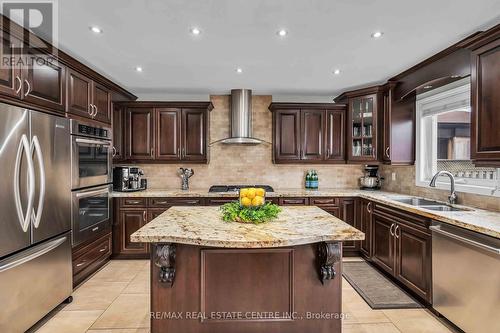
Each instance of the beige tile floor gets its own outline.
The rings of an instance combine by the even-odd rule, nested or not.
[[[113,260],[73,292],[73,303],[61,307],[52,313],[52,317],[42,326],[36,329],[37,333],[148,333],[149,329],[149,262],[141,260]],[[390,333],[394,332],[425,333],[453,332],[425,309],[379,310],[372,310],[345,280],[343,280],[343,311],[346,315],[343,325],[343,333]]]

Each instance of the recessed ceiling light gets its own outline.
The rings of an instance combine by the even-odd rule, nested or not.
[[[140,66],[136,66],[135,69],[135,71],[139,72],[143,72],[143,68]]]
[[[194,27],[190,29],[190,33],[193,35],[199,35],[201,34],[201,30],[198,28],[196,27]]]
[[[242,73],[243,71],[243,69],[239,67],[237,67],[235,71],[238,73]]]
[[[336,69],[332,72],[334,73],[332,74],[339,75],[341,71],[339,70],[341,69]]]
[[[378,38],[382,37],[383,33],[384,32],[378,31],[377,31],[371,34],[372,39],[373,38]]]
[[[425,89],[430,89],[434,86],[430,85],[426,85],[422,88]]]
[[[97,34],[99,34],[103,33],[103,31],[100,27],[96,26],[90,26],[89,29],[93,32]]]
[[[284,29],[281,29],[277,32],[278,36],[283,37],[285,37],[288,33],[288,31]]]

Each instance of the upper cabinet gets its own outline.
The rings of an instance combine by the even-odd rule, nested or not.
[[[124,127],[124,112],[122,107],[117,104],[113,104],[112,109],[113,138],[113,145],[112,149],[113,161],[118,162],[125,158],[123,129]]]
[[[500,58],[500,25],[469,47],[472,49],[471,59],[471,157],[475,164],[482,166],[500,167]]]
[[[209,102],[130,102],[118,105],[125,110],[125,120],[122,131],[125,135],[124,146],[126,152],[124,160],[128,161],[174,163],[178,162],[197,163],[208,163],[208,127],[209,112],[214,106]]]
[[[72,114],[91,119],[95,119],[102,122],[111,123],[111,93],[107,88],[92,80],[84,75],[72,70],[68,70],[67,79],[67,112]]]
[[[344,135],[345,121],[345,104],[300,103],[272,103],[269,108],[273,114],[273,163],[345,163]]]

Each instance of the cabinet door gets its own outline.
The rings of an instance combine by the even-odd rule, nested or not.
[[[131,234],[138,230],[140,228],[147,223],[147,209],[141,209],[137,210],[120,210],[120,229],[121,233],[120,237],[121,241],[120,252],[122,254],[140,254],[147,253],[148,247],[148,243],[139,243],[131,242],[130,238]]]
[[[16,52],[13,50],[16,48],[11,46],[11,39],[12,37],[2,32],[2,38],[1,40],[2,44],[0,50],[0,57],[3,61],[7,60],[7,61],[11,60],[11,63],[3,63],[0,67],[0,93],[11,96],[20,98],[21,96],[22,81],[21,80],[21,72],[20,67],[15,64],[16,58]]]
[[[274,114],[275,139],[274,142],[274,157],[275,163],[290,161],[296,161],[301,159],[300,134],[300,110],[277,110]]]
[[[471,119],[471,156],[473,161],[477,164],[487,166],[500,167],[500,93],[500,38],[492,42],[472,51],[471,86],[471,104],[472,108]]]
[[[372,224],[372,213],[371,215],[372,203],[366,200],[361,200],[360,207],[360,214],[359,219],[360,223],[359,228],[365,235],[365,239],[360,243],[360,250],[366,257],[371,258],[371,246]]]
[[[81,74],[72,70],[68,69],[67,78],[67,112],[84,117],[91,118],[92,110],[90,106],[92,102],[92,80]]]
[[[126,155],[127,159],[134,160],[149,160],[154,159],[154,127],[153,120],[154,114],[152,108],[127,108],[126,113],[126,138],[125,142],[127,155]]]
[[[181,130],[182,135],[181,154],[182,160],[187,161],[203,162],[207,160],[207,111],[200,109],[182,109]]]
[[[377,146],[377,95],[375,94],[353,98],[349,100],[349,108],[348,112],[349,116],[348,127],[348,161],[368,162],[377,160],[376,150]]]
[[[159,160],[167,160],[176,161],[180,160],[181,152],[181,137],[180,133],[181,129],[181,110],[173,108],[160,108],[156,110],[156,154],[155,158]]]
[[[391,161],[390,155],[391,151],[391,102],[392,94],[391,90],[383,92],[383,121],[382,130],[383,132],[381,136],[382,138],[382,161],[386,163],[390,163]]]
[[[345,112],[340,110],[326,110],[326,149],[325,160],[332,161],[345,162],[345,143],[344,139],[345,117],[344,119]]]
[[[123,124],[124,116],[124,109],[117,105],[113,105],[112,125],[113,125],[113,161],[119,161],[124,159],[123,142],[123,130],[124,122]]]
[[[27,56],[33,59],[33,65],[27,66],[23,69],[23,99],[28,102],[53,110],[64,111],[66,106],[65,95],[66,90],[65,81],[65,67],[57,62],[53,57],[38,55],[28,52]]]
[[[394,258],[395,246],[394,238],[392,234],[392,229],[394,228],[395,222],[387,218],[374,213],[372,216],[372,233],[373,231],[372,240],[373,241],[372,248],[372,260],[381,268],[393,275],[395,271],[395,262]]]
[[[312,161],[320,161],[324,159],[325,152],[324,151],[324,123],[325,111],[321,110],[301,110],[301,159]]]
[[[109,123],[111,123],[111,94],[109,90],[105,87],[93,81],[93,103],[95,110],[95,114],[94,118],[99,121]]]
[[[348,199],[344,198],[342,201],[342,214],[341,218],[343,221],[356,228],[359,228],[357,221],[356,206],[356,199]],[[346,250],[359,251],[360,241],[344,241],[343,244],[343,249]]]
[[[431,302],[430,288],[431,290],[431,235],[401,223],[400,222],[394,230],[396,242],[396,276],[399,280],[413,291],[425,299]]]

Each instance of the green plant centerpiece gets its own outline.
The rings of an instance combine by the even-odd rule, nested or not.
[[[262,205],[254,207],[246,207],[241,205],[239,201],[233,201],[235,202],[230,202],[223,205],[220,208],[222,212],[222,219],[227,222],[253,223],[256,224],[264,223],[272,220],[276,218],[281,211],[281,209],[278,205],[268,202]]]

